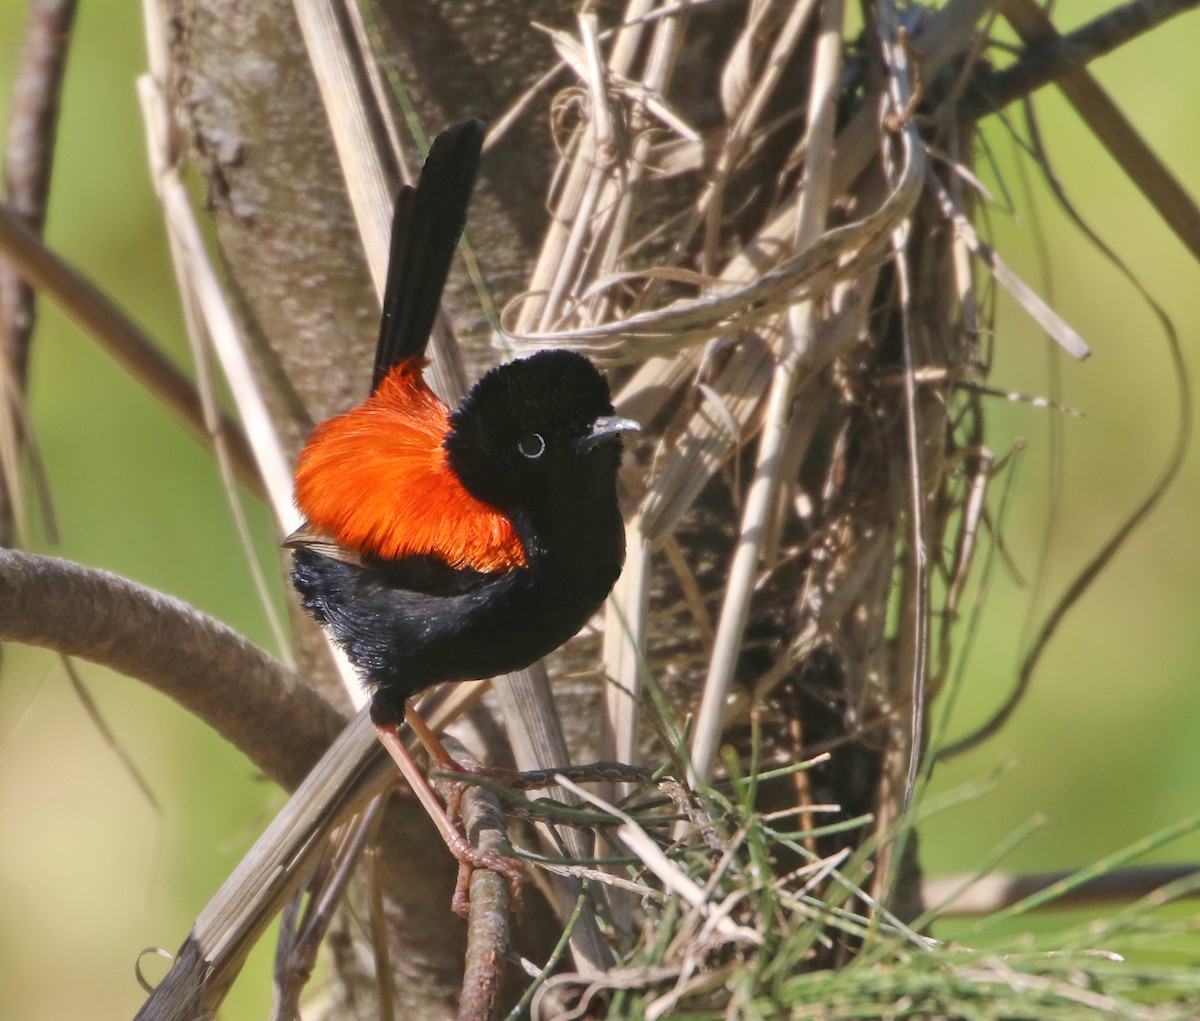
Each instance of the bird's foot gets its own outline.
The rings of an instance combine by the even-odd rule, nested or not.
[[[441,804],[407,751],[394,726],[377,726],[379,737],[437,828],[446,846],[460,864],[451,909],[464,916],[469,905],[469,884],[471,873],[475,868],[486,868],[501,874],[508,883],[511,907],[518,910],[521,904],[524,869],[520,862],[493,850],[476,848],[466,839],[461,820],[461,805],[464,789],[463,782],[449,781],[445,808]],[[446,754],[451,765],[447,772],[467,772],[464,768]]]
[[[451,782],[447,796],[446,813],[455,823],[453,838],[445,837],[446,845],[460,864],[451,906],[455,913],[463,917],[468,915],[470,902],[469,885],[473,871],[478,868],[487,869],[501,875],[508,883],[510,908],[515,911],[520,909],[523,899],[524,867],[520,861],[494,850],[477,848],[468,841],[461,831],[461,804],[464,788],[462,783]]]
[[[470,861],[460,860],[455,889],[451,904],[452,910],[462,918],[469,917],[470,901],[469,887],[472,874],[476,868],[487,869],[498,873],[506,880],[509,892],[509,905],[511,910],[519,912],[523,902],[524,867],[515,859],[507,857],[495,851],[482,851],[468,845]]]
[[[443,755],[434,756],[428,746],[437,768],[443,775],[446,814],[454,822],[454,832],[457,839],[454,843],[447,839],[447,845],[460,864],[451,909],[464,918],[469,912],[469,886],[472,873],[476,868],[486,868],[503,876],[508,882],[511,908],[518,911],[522,903],[524,868],[519,861],[493,850],[477,848],[465,838],[462,814],[462,801],[467,784],[453,777],[458,776],[486,777],[511,783],[519,774],[512,770],[476,765],[465,765],[452,757],[439,742]]]

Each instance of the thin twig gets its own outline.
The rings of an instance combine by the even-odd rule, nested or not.
[[[271,1021],[292,1021],[300,1016],[300,997],[316,966],[318,953],[363,851],[375,837],[387,797],[376,795],[368,807],[327,843],[329,861],[318,869],[306,890],[298,891],[288,905],[295,904],[305,894],[307,903],[302,916],[291,920],[291,925],[281,921],[281,938],[276,949],[275,972],[275,995]]]
[[[1166,21],[1200,6],[1200,0],[1132,0],[1109,10],[1066,35],[1048,34],[1040,41],[1032,42],[1009,67],[976,80],[980,90],[963,106],[962,112],[970,119],[975,119],[1029,96],[1037,90],[1074,74],[1088,64],[1156,28]]]
[[[507,963],[510,911],[508,883],[500,873],[487,869],[474,869],[469,886],[470,903],[467,924],[467,942],[461,995],[458,1010],[458,1021],[489,1021],[497,1010]],[[460,807],[463,829],[472,845],[481,850],[497,853],[509,851],[509,842],[499,802],[493,793],[481,787],[470,787],[463,793]]]
[[[18,60],[10,110],[3,173],[3,199],[35,234],[42,235],[53,162],[61,90],[77,0],[31,0]],[[48,487],[24,408],[29,355],[37,314],[35,292],[12,265],[0,259],[0,545],[12,546],[16,536],[26,540],[29,532],[21,466],[22,452],[27,456],[50,535],[55,532]]]
[[[156,816],[161,814],[161,804],[150,783],[135,760],[123,745],[105,718],[74,661],[70,657],[62,656],[61,660],[70,685],[91,723],[104,743],[116,757],[121,766],[136,786]]]

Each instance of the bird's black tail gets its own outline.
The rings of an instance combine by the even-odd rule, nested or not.
[[[434,140],[416,187],[403,186],[398,193],[394,211],[388,270],[372,385],[373,392],[394,365],[403,360],[423,355],[433,326],[455,248],[462,233],[478,167],[484,132],[482,123],[471,119],[448,128]]]

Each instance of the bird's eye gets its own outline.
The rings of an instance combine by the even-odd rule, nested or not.
[[[546,445],[542,436],[537,433],[528,433],[519,440],[517,445],[520,453],[527,458],[534,460],[540,457],[544,451]]]

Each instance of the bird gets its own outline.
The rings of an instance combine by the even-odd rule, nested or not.
[[[623,434],[639,426],[615,414],[606,378],[583,354],[553,348],[501,364],[479,378],[455,410],[438,398],[424,380],[425,351],[466,216],[482,151],[483,125],[473,119],[454,125],[435,138],[416,186],[401,186],[395,204],[387,276],[370,394],[360,404],[312,429],[295,470],[295,501],[305,523],[284,542],[292,550],[292,581],[305,610],[342,648],[371,693],[370,714],[382,740],[399,763],[398,726],[407,720],[445,766],[446,755],[408,703],[413,696],[436,684],[489,678],[525,668],[571,639],[603,604],[622,570],[626,536],[616,494]],[[435,819],[464,868],[499,863],[467,849],[460,832]]]

